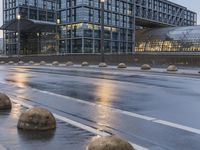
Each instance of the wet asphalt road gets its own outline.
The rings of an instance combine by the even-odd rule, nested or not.
[[[157,74],[152,73],[120,71],[115,70],[107,71],[96,69],[67,68],[43,67],[22,67],[0,66],[0,89],[14,98],[33,105],[46,107],[55,113],[95,128],[101,130],[122,136],[128,140],[144,147],[151,149],[159,150],[163,149],[170,150],[200,150],[200,121],[199,117],[200,111],[200,78],[196,77],[185,77],[177,75]],[[15,132],[15,140],[19,138],[18,142],[13,144],[19,148],[21,144],[32,147],[36,141],[31,141],[32,144],[27,144],[26,139]],[[46,148],[54,149],[51,145],[58,146],[59,138],[50,138],[46,144]],[[135,117],[123,112],[124,111],[134,113],[153,118],[152,120]],[[75,150],[84,149],[84,145],[89,142],[87,141],[79,144],[76,148],[68,143],[69,147]],[[166,123],[158,123],[160,120],[178,124],[180,127],[176,128]],[[80,136],[84,135],[88,139],[92,138],[92,134],[88,134],[79,133]],[[193,132],[191,132],[181,126],[197,129]],[[73,130],[69,127],[66,132],[70,132],[73,136]],[[3,139],[1,137],[0,144],[7,145]],[[5,127],[1,127],[1,131]],[[14,150],[14,147],[9,148]],[[9,139],[9,136],[5,138]],[[13,120],[12,122],[17,122]]]

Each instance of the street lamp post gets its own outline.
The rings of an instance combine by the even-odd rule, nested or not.
[[[20,58],[20,46],[21,48],[20,41],[20,21],[21,17],[19,13],[17,16],[18,26],[18,43],[17,56],[19,60]]]
[[[104,3],[105,1],[104,0],[100,0],[101,4],[101,46],[100,44],[101,50],[101,62],[105,62],[104,49]]]
[[[59,38],[58,27],[60,23],[60,19],[57,19],[56,22],[56,50],[58,54],[59,48]]]
[[[39,42],[40,33],[37,33],[37,55],[39,55],[39,51],[40,47]]]

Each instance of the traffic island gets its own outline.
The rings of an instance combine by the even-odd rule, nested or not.
[[[122,69],[127,68],[126,64],[124,63],[120,63],[119,65],[118,63],[118,68]]]
[[[169,67],[168,65],[167,71],[170,72],[174,72],[178,71],[178,68],[174,65],[170,65]]]
[[[36,130],[40,131],[51,130],[56,128],[56,121],[52,113],[50,112],[46,109],[38,107],[34,108],[32,108],[21,114],[19,119],[17,127],[20,129],[29,130]]]
[[[52,64],[54,66],[58,66],[59,64],[59,62],[57,61],[53,61]]]
[[[99,67],[102,68],[107,67],[107,64],[105,62],[101,62],[100,64],[99,62]]]
[[[7,110],[11,109],[12,105],[10,98],[5,94],[4,93],[0,93],[0,110]]]
[[[141,66],[141,70],[151,70],[151,66],[148,64],[144,64]]]
[[[73,62],[69,61],[66,63],[66,66],[73,66],[74,65]]]
[[[131,144],[130,144],[126,141],[116,136],[108,136],[106,137],[100,137],[93,139],[89,145],[86,150],[135,150],[132,146]]]
[[[82,67],[88,67],[89,65],[89,63],[87,62],[82,62]]]

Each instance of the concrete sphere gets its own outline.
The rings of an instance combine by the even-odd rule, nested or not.
[[[69,61],[66,63],[66,66],[73,66],[74,65],[73,62]]]
[[[102,67],[107,67],[107,64],[105,62],[101,62],[99,65],[99,67],[104,68]]]
[[[151,70],[151,66],[148,64],[144,64],[141,66],[141,70]]]
[[[46,65],[46,62],[45,61],[41,61],[40,64],[41,65]]]
[[[87,62],[82,62],[82,67],[90,66],[89,65],[89,63]]]
[[[19,61],[18,63],[19,65],[23,65],[25,63],[23,61]]]
[[[119,65],[118,63],[118,68],[127,68],[126,64],[124,63],[120,63]]]
[[[107,137],[102,137],[96,138],[91,142],[87,148],[87,150],[135,150],[128,142],[116,136],[109,136]]]
[[[179,70],[178,69],[175,65],[170,65],[169,67],[168,65],[167,71],[171,72],[175,72]]]
[[[1,61],[0,64],[5,64],[5,61]]]
[[[32,108],[21,114],[21,115],[18,121],[18,127],[19,129],[30,130],[40,130],[38,131],[44,130],[48,130],[55,129],[56,127],[56,121],[52,113],[50,112],[46,109],[38,107],[34,108]]]
[[[59,64],[59,62],[57,61],[53,61],[52,64],[54,66],[58,66]]]
[[[6,95],[2,93],[0,93],[0,110],[12,109],[11,108],[12,106],[10,98]]]
[[[8,64],[9,65],[13,65],[15,63],[13,61],[9,61]]]
[[[28,63],[29,65],[33,65],[35,63],[33,61],[29,61]]]

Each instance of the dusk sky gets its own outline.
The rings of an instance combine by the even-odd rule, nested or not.
[[[198,25],[200,21],[200,1],[198,0],[189,0],[191,1],[185,0],[171,0],[171,1],[187,7],[188,7],[188,9],[192,10],[198,13]],[[2,24],[2,1],[4,0],[0,0],[0,27]],[[2,31],[0,31],[0,37],[2,37]]]

